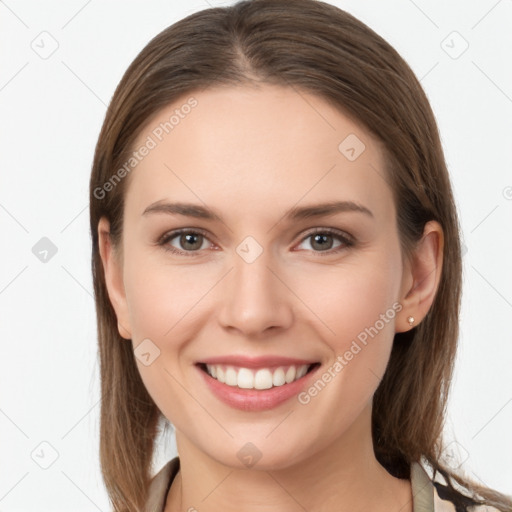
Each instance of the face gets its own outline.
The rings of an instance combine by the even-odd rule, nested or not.
[[[178,439],[225,465],[242,467],[245,454],[260,457],[259,467],[278,468],[302,461],[351,435],[369,435],[371,400],[387,366],[398,319],[403,316],[401,300],[407,287],[392,194],[385,178],[382,147],[369,133],[319,97],[289,88],[266,85],[259,87],[216,88],[190,95],[159,112],[146,126],[134,146],[152,146],[131,173],[125,199],[122,259],[114,261],[109,292],[125,337],[132,340],[142,380],[158,407],[176,428]],[[172,129],[161,130],[175,113]],[[193,95],[194,108],[182,108]],[[206,374],[205,361],[217,378]]]

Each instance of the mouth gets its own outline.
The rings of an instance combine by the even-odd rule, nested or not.
[[[240,355],[225,355],[197,362],[195,365],[199,374],[210,393],[219,400],[230,407],[246,412],[268,411],[288,402],[298,396],[300,392],[310,384],[319,370],[321,363],[300,359],[270,355],[262,357],[253,358]]]
[[[320,366],[320,362],[304,364],[287,364],[256,368],[250,368],[225,364],[215,364],[197,363],[196,366],[214,380],[233,388],[251,390],[266,390],[279,387],[286,386],[301,379],[314,371]]]

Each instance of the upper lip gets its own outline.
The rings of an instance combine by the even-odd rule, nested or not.
[[[289,357],[275,356],[270,355],[266,356],[254,357],[231,355],[227,355],[225,356],[219,356],[206,359],[200,361],[196,364],[218,365],[221,364],[247,368],[265,368],[295,365],[293,366],[309,365],[317,363],[319,361],[314,361]]]

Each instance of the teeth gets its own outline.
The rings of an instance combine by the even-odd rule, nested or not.
[[[268,369],[260,369],[255,373],[254,380],[254,389],[268,389],[273,387],[273,377],[271,371]]]
[[[289,367],[287,372],[286,373],[285,377],[286,383],[290,383],[294,381],[296,376],[296,369],[292,366],[290,367]]]
[[[285,384],[286,380],[285,379],[285,373],[282,367],[275,369],[273,376],[272,377],[272,381],[274,386],[280,386],[284,384]]]
[[[261,390],[283,385],[297,380],[306,374],[310,366],[308,364],[299,366],[279,367],[272,370],[268,368],[262,368],[255,371],[247,368],[236,368],[232,366],[212,365],[206,365],[208,374],[220,382],[233,387],[238,387],[244,389],[256,389]]]
[[[225,383],[230,386],[236,386],[237,384],[237,373],[234,368],[230,367],[229,366],[226,370],[225,375]]]
[[[235,370],[231,368],[235,374],[235,380],[233,384],[225,383],[232,386],[237,386],[241,388],[248,389],[253,389],[254,387],[255,376],[253,372],[248,369],[244,368],[240,368],[238,372],[238,377]]]

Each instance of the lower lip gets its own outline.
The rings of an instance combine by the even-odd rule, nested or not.
[[[268,410],[274,408],[300,393],[301,390],[305,387],[309,380],[316,372],[320,366],[318,366],[299,379],[291,383],[278,386],[263,390],[249,389],[244,389],[227,385],[215,379],[199,367],[197,367],[205,382],[214,395],[224,403],[234,408],[245,411],[259,411]]]

